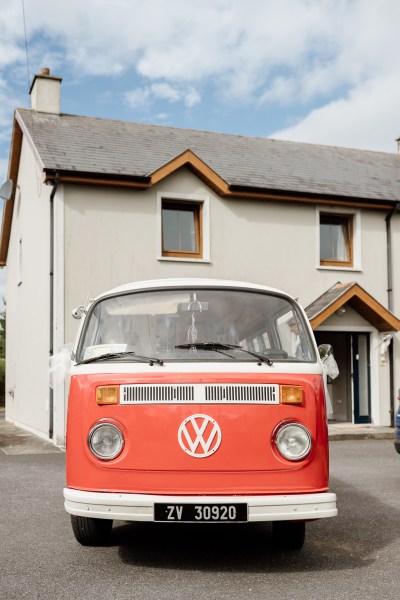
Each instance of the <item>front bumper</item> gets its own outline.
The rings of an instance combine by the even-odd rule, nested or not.
[[[338,512],[336,506],[336,495],[332,493],[301,494],[295,495],[247,496],[170,496],[116,493],[89,492],[68,488],[64,488],[65,509],[68,513],[78,516],[126,521],[154,521],[154,503],[189,504],[202,504],[213,503],[217,504],[248,503],[248,522],[265,521],[302,520],[327,518],[336,516]]]

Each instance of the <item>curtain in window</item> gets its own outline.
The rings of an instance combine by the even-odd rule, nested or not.
[[[345,262],[350,260],[349,251],[349,224],[346,218],[331,217],[322,215],[321,217],[320,234],[320,259],[324,260],[341,261]]]

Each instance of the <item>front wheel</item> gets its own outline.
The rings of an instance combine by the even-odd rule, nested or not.
[[[275,521],[273,524],[273,539],[275,544],[280,548],[284,550],[298,550],[302,548],[305,540],[305,522],[285,521]]]
[[[106,544],[109,539],[113,521],[108,519],[100,519],[70,515],[73,532],[76,539],[81,545],[88,546],[97,546]]]

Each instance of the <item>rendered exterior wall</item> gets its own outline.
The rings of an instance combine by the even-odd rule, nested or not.
[[[22,146],[18,185],[16,196],[6,272],[7,315],[6,406],[6,418],[43,437],[47,437],[49,432],[49,389],[47,372],[49,352],[49,225],[50,221],[49,200],[51,188],[42,184],[42,173],[35,164],[31,150],[24,139]],[[19,280],[19,253],[20,240],[22,240],[21,282]]]
[[[117,285],[137,280],[173,277],[212,277],[256,282],[285,290],[299,299],[300,303],[306,306],[336,282],[356,281],[381,303],[387,307],[386,234],[385,213],[362,210],[361,215],[361,264],[359,269],[328,269],[319,267],[318,216],[316,206],[221,198],[215,194],[193,174],[185,169],[181,170],[147,191],[116,190],[112,188],[65,186],[65,342],[73,342],[78,324],[71,318],[71,309],[100,293]],[[157,196],[158,192],[208,196],[210,204],[210,240],[211,254],[209,262],[188,262],[160,259],[157,252]],[[373,422],[388,426],[390,404],[388,368],[378,367],[377,349],[378,337],[376,330],[356,314],[348,329],[361,327],[360,319],[373,335],[375,356],[373,360],[374,378],[373,396],[377,398],[380,392],[381,400],[373,407]],[[397,285],[393,295],[397,297],[397,315],[400,311],[400,288],[396,294]],[[336,326],[343,327],[345,321],[340,321]],[[400,237],[400,231],[393,236]]]
[[[249,200],[227,200],[219,197],[187,170],[183,169],[148,191],[131,191],[97,187],[68,187],[65,191],[65,245],[67,249],[65,265],[65,299],[67,338],[72,337],[76,329],[69,312],[72,308],[99,293],[116,285],[135,280],[169,277],[217,277],[256,282],[280,288],[294,295],[305,306],[339,280],[343,282],[356,281],[385,306],[387,306],[386,239],[384,213],[363,211],[361,215],[362,234],[362,269],[318,269],[318,252],[316,230],[316,208],[312,206]],[[184,262],[157,259],[156,197],[158,191],[208,195],[210,199],[211,259],[209,263]]]

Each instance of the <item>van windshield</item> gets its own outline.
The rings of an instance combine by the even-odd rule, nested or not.
[[[315,355],[309,333],[296,304],[277,294],[247,290],[207,288],[181,289],[163,289],[129,293],[107,297],[97,302],[89,310],[78,348],[77,362],[89,361],[101,356],[116,354],[115,359],[129,361],[141,356],[151,357],[165,361],[255,361],[255,357],[243,349],[267,358],[271,361],[315,361]]]

